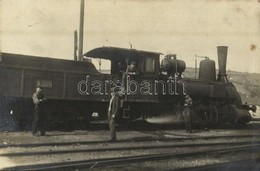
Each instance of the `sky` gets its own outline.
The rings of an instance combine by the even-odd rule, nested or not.
[[[256,73],[260,73],[260,0],[254,0],[145,0],[85,0],[84,38],[83,53],[98,47],[107,46],[130,48],[130,42],[134,49],[158,52],[165,54],[171,53],[176,54],[178,58],[184,60],[188,67],[194,67],[195,55],[203,56],[207,56],[214,60],[217,60],[217,46],[229,46],[228,53],[227,70]],[[80,0],[0,0],[0,48],[2,52],[41,56],[64,59],[73,59],[74,37],[74,31],[79,29],[79,18]]]

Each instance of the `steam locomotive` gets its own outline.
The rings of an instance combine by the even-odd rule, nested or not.
[[[161,53],[113,47],[99,47],[88,52],[83,56],[94,59],[105,59],[111,61],[111,69],[110,73],[104,74],[99,72],[95,67],[91,61],[74,61],[5,53],[1,53],[0,60],[0,130],[15,130],[26,127],[29,127],[32,119],[33,106],[31,97],[35,90],[35,86],[39,85],[43,87],[43,92],[47,99],[45,106],[45,111],[49,124],[60,123],[73,123],[73,125],[86,124],[93,119],[93,116],[105,119],[110,97],[111,88],[123,88],[124,96],[121,102],[121,113],[118,119],[127,119],[132,120],[140,117],[145,118],[153,116],[159,116],[164,113],[169,113],[172,115],[179,115],[183,109],[183,99],[185,94],[189,94],[193,100],[192,118],[194,123],[203,124],[217,124],[226,122],[243,124],[248,122],[252,119],[249,110],[255,110],[254,107],[242,104],[241,98],[233,84],[228,81],[226,73],[227,46],[218,47],[219,73],[216,79],[215,62],[207,58],[200,62],[199,75],[198,79],[183,78],[182,75],[186,68],[185,62],[181,60],[177,59],[175,55],[166,55],[164,59],[160,62]],[[134,61],[139,72],[136,74],[127,75],[126,80],[121,79],[131,61]]]

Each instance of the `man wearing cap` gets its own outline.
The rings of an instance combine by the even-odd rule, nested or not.
[[[40,136],[38,135],[44,136],[45,136],[45,116],[46,118],[44,111],[44,103],[45,99],[43,94],[42,93],[42,88],[41,86],[37,86],[36,88],[36,92],[34,93],[32,97],[34,105],[34,116],[32,126],[32,134],[35,136]],[[38,130],[41,133],[39,134],[38,134]]]
[[[192,100],[191,98],[188,94],[185,96],[184,107],[183,115],[186,128],[186,132],[192,133],[192,118],[191,114],[192,106]]]
[[[133,60],[127,68],[126,73],[127,74],[139,74],[139,72],[136,66],[136,62],[134,61]]]
[[[123,94],[122,90],[114,88],[114,89],[111,90],[111,98],[109,103],[108,112],[108,118],[110,133],[110,141],[116,141],[116,116],[118,116],[120,112],[121,106],[121,102],[120,98],[121,98]]]

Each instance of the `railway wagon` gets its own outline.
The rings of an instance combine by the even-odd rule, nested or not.
[[[82,94],[81,91],[85,91],[87,87],[84,83],[86,79],[109,80],[111,75],[105,74],[100,74],[91,62],[83,62],[48,58],[6,53],[2,53],[0,60],[0,111],[0,129],[5,130],[15,130],[20,128],[29,127],[32,119],[33,109],[32,96],[35,91],[35,87],[39,85],[43,87],[43,92],[47,99],[45,106],[47,116],[49,123],[54,122],[71,122],[80,121],[76,124],[83,123],[89,119],[92,113],[104,113],[109,97],[108,95],[102,95]]]

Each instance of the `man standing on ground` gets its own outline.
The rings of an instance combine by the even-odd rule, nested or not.
[[[44,111],[44,103],[45,99],[43,94],[42,93],[42,88],[41,86],[37,86],[36,88],[36,92],[34,93],[32,97],[34,105],[34,116],[32,126],[32,134],[35,136],[40,136],[38,135],[44,136],[45,136],[45,116],[46,118]],[[39,134],[38,134],[38,130],[41,133]]]
[[[108,118],[110,133],[110,141],[116,141],[116,116],[118,116],[120,112],[121,106],[121,102],[120,97],[121,99],[122,94],[121,90],[117,90],[114,88],[111,93],[111,98],[109,103],[108,114]]]
[[[192,101],[191,97],[187,94],[185,97],[184,108],[183,114],[186,130],[186,132],[192,133],[192,114],[191,116],[192,108]]]

